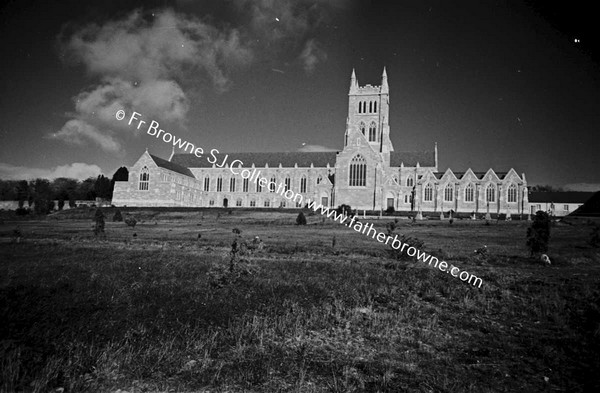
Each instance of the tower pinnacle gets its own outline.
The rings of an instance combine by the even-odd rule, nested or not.
[[[383,73],[382,73],[381,92],[384,93],[389,93],[389,88],[387,78],[387,74],[385,66],[384,65]]]
[[[356,77],[354,68],[353,68],[351,77],[350,94],[355,93],[357,92],[358,88],[358,83]]]

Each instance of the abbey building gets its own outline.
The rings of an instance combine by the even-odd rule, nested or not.
[[[485,172],[475,172],[469,168],[466,172],[439,171],[437,144],[431,151],[403,152],[394,150],[390,137],[389,110],[389,89],[387,75],[384,69],[380,86],[360,86],[353,70],[348,97],[348,112],[342,150],[338,152],[228,153],[228,162],[244,162],[244,168],[259,172],[272,183],[283,184],[285,188],[303,196],[303,202],[291,202],[271,187],[234,174],[226,164],[221,166],[221,161],[212,163],[193,154],[174,154],[167,160],[145,152],[129,170],[129,180],[115,183],[112,203],[118,206],[252,207],[273,208],[291,208],[302,207],[308,199],[332,207],[344,204],[363,210],[384,210],[390,207],[401,211],[487,213],[528,214],[527,186],[525,175],[519,175],[513,168],[507,172],[496,172],[490,169]]]

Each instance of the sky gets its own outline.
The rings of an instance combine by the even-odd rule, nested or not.
[[[438,144],[440,170],[506,171],[511,168],[526,175],[529,184],[545,184],[589,191],[600,190],[600,137],[600,56],[591,6],[577,0],[554,7],[548,2],[528,0],[500,1],[407,1],[298,0],[58,1],[11,1],[0,10],[0,179],[70,176],[81,179],[102,173],[110,177],[119,166],[131,166],[145,150],[168,159],[172,148],[114,118],[118,109],[161,123],[159,127],[201,146],[231,152],[342,150],[347,113],[350,76],[354,68],[360,85],[379,85],[385,65],[390,88],[390,135],[396,151],[424,151]]]

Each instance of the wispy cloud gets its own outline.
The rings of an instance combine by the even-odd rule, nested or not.
[[[600,183],[573,183],[571,184],[566,184],[564,187],[565,190],[574,191],[584,191],[595,192],[600,191]]]
[[[252,50],[243,43],[237,30],[229,28],[219,28],[195,18],[166,9],[148,15],[136,10],[123,19],[110,21],[101,25],[93,24],[78,28],[70,34],[63,32],[59,38],[61,50],[70,62],[83,64],[88,74],[99,77],[99,83],[74,97],[75,111],[63,127],[50,137],[78,143],[92,143],[109,152],[120,150],[119,135],[115,131],[124,126],[115,120],[114,115],[118,109],[124,109],[129,113],[134,109],[148,116],[184,126],[190,103],[181,81],[194,77],[190,86],[201,84],[202,79],[208,82],[218,91],[227,90],[232,84],[227,72],[232,68],[249,63],[252,59]]]
[[[100,166],[81,163],[76,163],[50,168],[34,168],[22,166],[17,166],[5,163],[0,163],[0,179],[7,180],[26,180],[38,178],[43,178],[52,179],[60,177],[65,177],[78,179],[82,180],[91,177],[95,177],[102,173]]]
[[[329,152],[338,151],[335,149],[320,145],[303,145],[302,147],[298,149],[298,151],[303,152]]]
[[[324,50],[322,50],[318,44],[314,39],[309,39],[306,43],[302,52],[299,57],[299,61],[300,60],[306,73],[312,73],[318,63],[325,61],[327,59],[327,55]]]

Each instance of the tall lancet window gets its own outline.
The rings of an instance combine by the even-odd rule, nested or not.
[[[360,155],[356,155],[351,161],[349,171],[349,186],[357,186],[362,187],[366,186],[366,179],[367,167],[365,158]]]
[[[495,199],[496,190],[495,186],[493,184],[489,184],[486,190],[486,201],[489,202],[495,202],[496,197]]]
[[[507,196],[508,202],[517,202],[517,189],[515,185],[513,184],[512,183],[508,189],[508,194]]]
[[[365,123],[361,122],[359,125],[359,129],[361,133],[365,136],[366,136],[366,128]]]
[[[426,203],[427,202],[433,201],[433,190],[431,184],[427,184],[424,189],[424,192],[423,199]]]
[[[144,166],[141,171],[139,179],[139,190],[148,190],[149,188],[149,172],[148,167]]]
[[[369,142],[373,142],[377,141],[376,128],[377,130],[376,123],[374,122],[372,122],[369,127]]]
[[[474,189],[473,184],[470,183],[465,189],[465,202],[473,202],[474,200]]]
[[[444,191],[444,201],[453,201],[454,189],[452,185],[451,184],[447,184]]]

